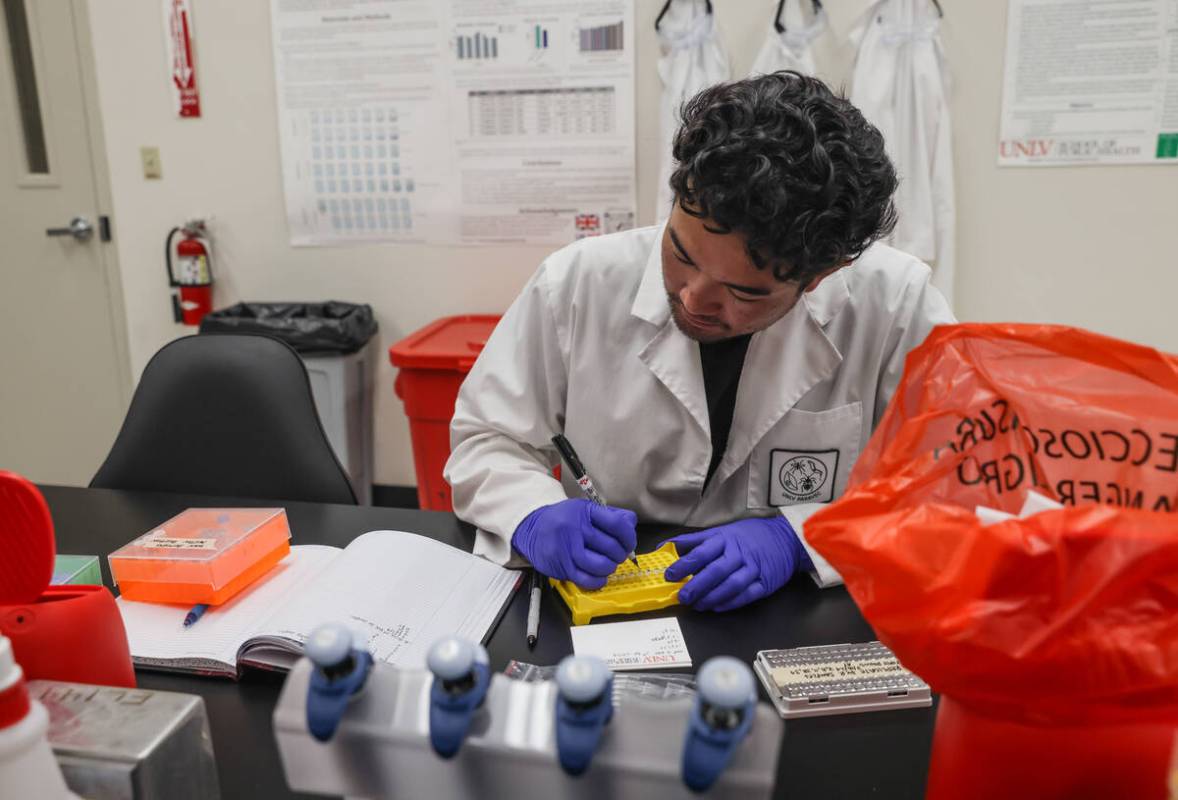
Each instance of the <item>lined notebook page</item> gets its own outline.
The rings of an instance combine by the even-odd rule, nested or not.
[[[476,642],[484,638],[517,584],[519,573],[420,535],[397,531],[373,531],[356,538],[316,580],[310,591],[298,593],[266,622],[260,634],[303,642],[317,625],[331,621],[342,622],[368,635],[370,648],[375,659],[407,667],[423,667],[429,646],[444,635],[455,634]]]
[[[136,663],[161,666],[211,666],[218,663],[235,674],[238,650],[276,610],[290,601],[290,596],[304,592],[342,551],[338,548],[316,545],[291,547],[291,553],[257,582],[225,604],[210,607],[200,620],[188,628],[183,627],[183,620],[190,606],[154,604],[117,599],[126,630],[133,659]]]

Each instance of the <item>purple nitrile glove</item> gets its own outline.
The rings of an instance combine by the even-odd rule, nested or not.
[[[637,516],[633,511],[595,504],[586,499],[572,498],[536,509],[521,522],[513,534],[511,542],[513,548],[526,558],[542,574],[562,580],[570,580],[582,588],[597,589],[605,585],[607,579],[635,548]]]
[[[713,528],[671,538],[682,556],[665,570],[666,581],[678,581],[689,575],[693,576],[679,591],[679,602],[699,610],[728,611],[769,595],[785,584],[798,568],[813,570],[812,562],[796,534],[786,519],[780,516],[744,519]]]

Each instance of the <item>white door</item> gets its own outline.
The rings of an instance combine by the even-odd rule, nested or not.
[[[123,311],[114,252],[99,218],[110,205],[98,121],[85,4],[79,0],[0,0],[0,253],[0,469],[14,470],[38,482],[84,485],[89,482],[111,444],[125,412],[130,386]],[[48,229],[68,229],[73,219],[76,233]]]

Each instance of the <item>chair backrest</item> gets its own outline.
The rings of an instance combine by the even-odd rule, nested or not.
[[[205,334],[178,339],[161,348],[146,366],[121,429],[108,456],[92,480],[91,487],[302,501],[356,504],[355,494],[327,439],[317,413],[304,364],[294,350],[283,341],[259,335]]]

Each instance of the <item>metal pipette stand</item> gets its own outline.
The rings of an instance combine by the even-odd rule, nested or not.
[[[308,694],[314,674],[320,692],[325,672],[343,685],[355,685],[357,676],[340,675],[340,666],[301,659],[289,675],[274,714],[274,728],[288,783],[293,790],[357,797],[439,800],[484,797],[554,797],[590,800],[705,797],[750,800],[770,798],[784,723],[769,705],[755,702],[755,689],[748,666],[733,659],[716,659],[701,668],[700,696],[661,700],[629,699],[597,714],[596,735],[558,733],[558,726],[567,724],[571,714],[593,720],[590,683],[598,671],[570,656],[565,682],[526,683],[495,674],[482,685],[477,646],[462,648],[445,639],[434,646],[443,654],[430,660],[439,673],[375,664],[367,668],[328,741],[317,741],[308,731]],[[444,759],[431,744],[431,709],[443,692],[486,691],[471,707],[469,723],[457,751]],[[569,746],[589,748],[588,764],[579,775],[570,775],[561,764],[582,763],[567,752]],[[462,667],[446,661],[458,652],[471,652],[470,680],[463,684]],[[312,717],[316,718],[318,700],[311,694]],[[558,738],[567,751],[558,758]],[[462,704],[444,700],[453,709]],[[703,793],[689,789],[685,779]]]

